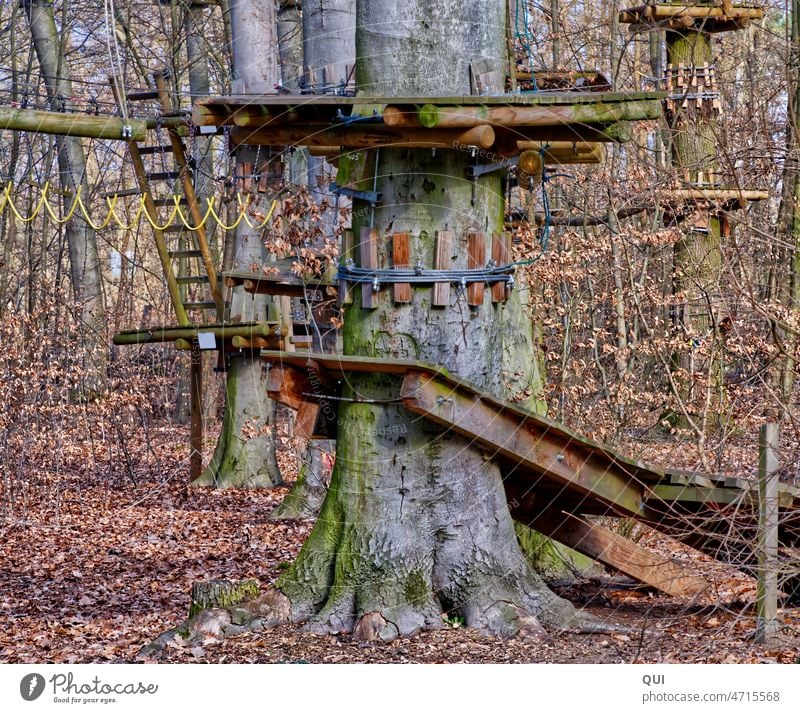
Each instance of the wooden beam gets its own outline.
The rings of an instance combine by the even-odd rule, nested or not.
[[[514,127],[559,126],[573,124],[607,124],[622,121],[637,121],[661,118],[662,110],[660,103],[649,100],[634,100],[624,102],[612,103],[520,106],[515,105],[497,106],[476,105],[448,106],[426,104],[418,109],[419,124],[427,128],[467,128],[487,124],[494,126]]]
[[[490,148],[495,142],[495,132],[492,126],[485,125],[462,129],[431,130],[423,128],[393,128],[376,125],[371,127],[331,128],[327,125],[308,124],[295,126],[289,125],[269,126],[251,130],[235,126],[231,131],[231,141],[233,145],[268,145],[321,147],[340,146],[344,148],[367,148],[391,146],[418,148],[452,148],[456,146],[474,146],[478,148]]]
[[[248,339],[255,337],[262,337],[266,338],[280,333],[280,327],[276,323],[266,322],[260,323],[254,323],[223,325],[206,325],[167,327],[155,327],[148,329],[127,331],[116,334],[113,339],[114,345],[129,345],[150,343],[169,342],[181,339],[190,340],[196,339],[199,332],[212,332],[219,341],[235,337],[242,337]]]
[[[648,585],[673,596],[694,596],[708,589],[708,583],[701,577],[693,573],[685,566],[674,560],[660,556],[633,542],[605,528],[579,517],[550,508],[541,512],[528,522],[523,523],[567,546]]]
[[[756,642],[762,644],[775,642],[781,627],[777,612],[778,604],[778,555],[779,533],[779,506],[778,487],[779,483],[778,462],[779,433],[777,424],[768,423],[761,426],[759,444],[760,453],[759,468],[759,520],[757,542],[758,568],[756,608],[757,612]]]
[[[0,107],[0,129],[56,135],[129,141],[142,141],[146,139],[147,127],[145,120],[130,119],[126,121],[119,117],[109,116],[100,116],[71,112],[60,112],[4,107]]]
[[[565,439],[555,430],[531,418],[522,418],[518,412],[509,408],[498,408],[477,394],[467,392],[422,373],[409,372],[404,378],[401,390],[401,398],[406,408],[464,436],[487,450],[490,456],[508,458],[526,469],[530,469],[542,475],[553,484],[604,503],[611,511],[622,516],[643,517],[646,513],[642,486],[616,466],[590,450],[582,452],[571,438]]]

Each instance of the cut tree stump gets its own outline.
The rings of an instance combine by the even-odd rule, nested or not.
[[[213,580],[193,583],[191,590],[191,602],[189,612],[189,618],[193,617],[203,610],[213,608],[224,608],[234,606],[246,600],[258,597],[260,592],[260,584],[256,579],[234,580],[226,580]]]

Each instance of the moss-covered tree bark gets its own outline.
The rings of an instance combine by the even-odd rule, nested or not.
[[[399,383],[393,376],[353,374],[343,391],[335,466],[330,487],[315,527],[293,567],[275,584],[290,604],[292,621],[307,621],[312,631],[352,631],[358,639],[389,639],[442,625],[442,614],[463,617],[467,625],[500,635],[543,634],[544,628],[575,624],[581,617],[571,604],[553,594],[530,568],[518,545],[497,466],[465,439],[414,417],[397,402]],[[441,364],[493,393],[524,401],[540,390],[532,352],[531,320],[522,307],[518,290],[506,303],[467,307],[465,293],[453,288],[448,309],[431,309],[430,288],[415,288],[410,305],[392,305],[390,294],[381,293],[377,310],[362,310],[359,289],[345,316],[344,345],[345,353],[390,358],[421,359]],[[361,93],[400,96],[469,94],[469,64],[478,59],[505,62],[505,4],[487,0],[445,1],[432,5],[421,0],[362,0],[357,7],[357,80]],[[465,177],[470,152],[387,149],[379,155],[378,188],[384,198],[375,212],[379,264],[391,264],[391,232],[411,232],[411,263],[432,266],[436,230],[452,230],[456,237],[451,268],[467,267],[466,235],[471,231],[490,233],[503,230],[503,203],[498,176],[483,176],[474,187]],[[354,210],[356,235],[371,212]]]
[[[719,215],[699,203],[693,212],[688,205],[681,240],[674,246],[673,301],[673,326],[683,345],[673,356],[675,395],[678,402],[670,419],[675,425],[686,426],[691,418],[698,428],[704,429],[703,422],[713,423],[705,409],[712,402],[717,412],[722,408],[721,338],[719,326],[723,316],[720,282],[722,261],[721,252],[721,229]],[[691,77],[711,67],[713,59],[710,36],[701,30],[667,32],[667,60],[673,72],[684,71],[685,86],[674,86],[675,94],[687,93],[691,95],[686,103],[677,98],[672,112],[668,112],[673,166],[680,180],[690,187],[706,187],[715,183],[717,147],[714,110],[710,102],[704,100],[699,106],[694,94],[702,91],[702,76],[698,86],[691,84]]]
[[[208,469],[192,484],[222,487],[272,487],[283,482],[275,455],[274,404],[267,396],[262,365],[257,352],[244,352],[230,359],[227,373],[223,423],[214,454]],[[277,22],[275,5],[254,0],[231,0],[230,7],[234,70],[233,89],[239,93],[272,93],[278,81]],[[242,220],[236,227],[233,250],[224,251],[232,258],[226,269],[247,269],[264,264],[266,256],[260,232]],[[269,308],[266,296],[246,294],[242,288],[234,288],[230,300],[230,321],[259,321],[267,319]],[[265,158],[256,147],[241,146],[237,151],[237,163],[240,168],[244,163],[257,164]]]

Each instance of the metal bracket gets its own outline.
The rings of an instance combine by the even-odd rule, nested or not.
[[[361,191],[345,187],[340,187],[334,182],[329,185],[329,190],[330,192],[366,201],[374,205],[381,202],[382,194],[376,191]]]
[[[467,166],[467,176],[474,179],[487,174],[511,168],[517,165],[518,161],[518,157],[516,156],[500,162],[489,164],[475,164]]]
[[[121,139],[132,139],[133,133],[132,125],[127,124],[123,124],[121,131]]]

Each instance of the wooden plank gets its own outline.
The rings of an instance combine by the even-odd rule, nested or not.
[[[774,642],[779,633],[781,624],[778,618],[778,548],[779,540],[778,465],[779,432],[777,424],[767,423],[760,428],[759,495],[759,521],[757,539],[758,566],[756,607],[757,619],[755,641],[762,644]]]
[[[482,233],[470,233],[468,236],[468,247],[467,265],[468,269],[475,269],[485,267],[486,261],[486,256],[485,235]],[[467,285],[467,302],[470,307],[476,307],[482,305],[484,301],[485,283],[481,282],[474,282]]]
[[[361,268],[377,268],[377,232],[374,228],[362,227],[360,233],[359,248],[360,262]],[[370,283],[361,283],[362,308],[367,309],[375,309],[378,305],[378,296]]]
[[[436,231],[436,239],[434,261],[434,269],[442,270],[449,269],[452,259],[452,255],[454,236],[453,231],[447,230]],[[431,303],[433,307],[448,307],[450,302],[450,282],[441,282],[435,284],[432,289],[432,296]]]
[[[549,508],[539,513],[532,521],[523,523],[569,547],[661,591],[674,596],[693,596],[701,593],[709,587],[707,582],[676,561],[660,556],[633,542],[605,528],[581,518]]]
[[[410,235],[406,232],[399,232],[393,234],[392,241],[393,264],[395,268],[408,268],[410,265]],[[394,303],[406,303],[411,302],[411,285],[408,283],[395,283],[393,286]]]
[[[312,438],[319,414],[320,408],[319,404],[308,402],[304,402],[299,405],[296,416],[294,427],[294,435],[300,438],[308,439]]]
[[[699,486],[667,485],[653,485],[645,496],[648,499],[662,500],[668,503],[712,503],[726,505],[737,503],[743,503],[747,493],[743,490],[735,488],[724,488],[718,487],[710,488]]]
[[[509,408],[498,408],[486,402],[482,396],[460,390],[421,373],[409,372],[404,378],[400,394],[406,408],[464,436],[486,449],[491,457],[509,458],[522,467],[542,475],[554,485],[564,487],[578,494],[599,500],[613,512],[623,516],[644,517],[646,512],[641,485],[617,468],[611,467],[605,459],[592,452],[582,452],[550,428],[538,429],[535,422],[520,418],[518,412]],[[530,477],[521,470],[519,477]]]
[[[492,237],[492,259],[497,266],[505,265],[510,262],[511,235],[508,231],[503,233],[494,233]],[[492,302],[497,303],[507,300],[507,284],[502,282],[497,282],[491,286]]]

